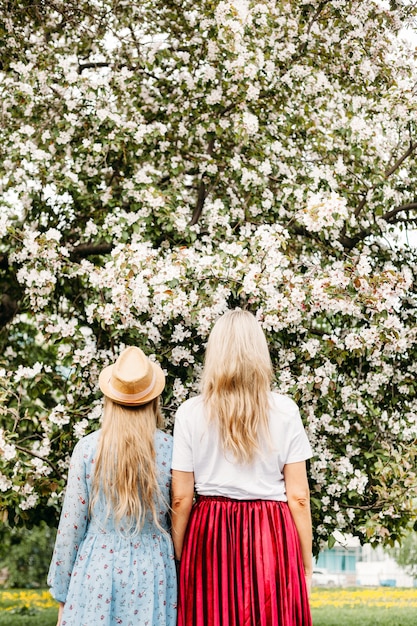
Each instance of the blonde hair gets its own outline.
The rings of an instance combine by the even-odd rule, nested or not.
[[[123,529],[139,531],[143,526],[147,513],[150,512],[157,526],[160,527],[154,502],[162,498],[157,479],[156,456],[154,446],[154,436],[156,428],[164,426],[159,404],[159,397],[146,404],[133,407],[118,405],[105,396],[101,437],[99,441],[92,487],[92,497],[90,503],[90,516],[101,492],[104,496],[108,516],[113,515],[116,526],[120,527],[123,519]]]
[[[272,364],[265,336],[260,325],[252,314],[246,311],[237,309],[228,312],[218,319],[210,334],[207,346],[201,384],[201,391],[209,420],[217,422],[221,442],[224,450],[232,452],[237,462],[251,462],[259,448],[260,440],[269,435],[269,395],[272,376]]]

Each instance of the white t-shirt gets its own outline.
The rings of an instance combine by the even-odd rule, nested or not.
[[[312,451],[300,417],[299,409],[293,400],[286,396],[271,392],[270,429],[270,441],[263,448],[251,464],[235,462],[231,452],[224,453],[219,438],[215,422],[208,424],[201,395],[194,397],[184,402],[178,409],[175,421],[172,469],[188,472],[194,472],[195,488],[199,495],[215,495],[244,500],[257,499],[287,501],[283,472],[284,465],[305,460],[312,456]]]

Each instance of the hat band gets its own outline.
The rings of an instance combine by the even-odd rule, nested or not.
[[[108,386],[109,391],[113,394],[113,397],[118,399],[122,401],[131,401],[131,402],[142,399],[150,393],[153,389],[155,385],[156,376],[154,371],[152,380],[149,386],[144,390],[135,394],[128,394],[120,392],[116,389],[114,387],[111,382],[111,379],[109,379]]]

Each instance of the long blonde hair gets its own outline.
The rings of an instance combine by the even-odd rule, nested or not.
[[[118,405],[105,396],[102,428],[95,465],[90,506],[90,516],[101,492],[104,496],[108,515],[113,514],[116,526],[120,526],[122,521],[124,530],[140,531],[145,521],[146,514],[150,512],[157,526],[160,528],[155,503],[161,496],[157,478],[157,471],[155,459],[154,436],[157,427],[162,427],[163,421],[159,405],[159,397],[144,405],[133,407]]]
[[[261,438],[267,437],[269,430],[269,395],[272,376],[272,365],[266,339],[261,326],[253,315],[246,311],[238,309],[228,312],[218,319],[210,334],[207,346],[201,384],[201,391],[209,420],[217,421],[221,442],[224,450],[232,452],[237,462],[251,462],[259,450]]]

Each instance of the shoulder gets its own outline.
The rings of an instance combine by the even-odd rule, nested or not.
[[[293,428],[298,431],[302,424],[299,408],[295,401],[288,396],[273,392],[271,394],[270,417],[270,425],[281,430],[289,429],[293,432]]]
[[[278,411],[283,413],[292,414],[298,414],[299,410],[298,406],[293,399],[288,396],[275,392],[271,392],[271,406],[272,410]]]
[[[203,404],[202,395],[197,395],[199,396],[194,396],[188,399],[179,406],[176,413],[176,418],[185,419],[188,417],[196,416],[195,415],[202,412],[203,408]]]
[[[101,433],[101,429],[99,429],[83,437],[78,441],[74,448],[74,452],[78,452],[87,453],[92,450],[95,450]]]
[[[201,395],[197,395],[189,398],[185,401],[179,406],[178,411],[182,411],[185,412],[190,411],[197,408],[201,405],[202,407],[203,402],[202,397]]]
[[[97,430],[83,437],[78,441],[73,450],[71,455],[70,466],[73,470],[81,471],[82,466],[85,468],[93,462],[96,455],[98,445],[98,441],[101,433],[101,429]]]
[[[157,447],[164,448],[172,448],[173,440],[173,438],[171,434],[163,431],[159,429],[157,429],[155,433],[155,443]]]
[[[171,462],[173,450],[173,439],[172,435],[161,430],[157,429],[155,433],[154,440],[154,447],[156,458],[156,462],[159,468],[169,468]]]

